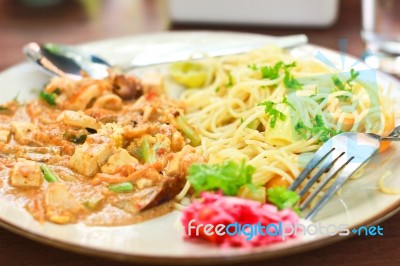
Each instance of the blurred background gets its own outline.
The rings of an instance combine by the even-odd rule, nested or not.
[[[389,59],[390,70],[396,69],[400,72],[399,46],[400,34],[400,0],[246,0],[66,0],[0,0],[0,71],[25,60],[20,48],[29,41],[75,44],[105,39],[172,30],[218,30],[246,32],[272,35],[307,34],[311,43],[339,50],[339,39],[347,39],[347,52],[357,57],[364,56],[372,65],[383,67],[381,59]],[[292,256],[269,262],[268,265],[321,265],[361,265],[395,265],[394,258],[398,259],[400,236],[399,224],[400,213],[380,224],[385,230],[385,236],[381,238],[355,238],[330,246],[296,256]],[[46,246],[23,238],[0,228],[0,260],[2,265],[109,265],[107,261],[74,254]],[[365,53],[367,48],[374,56],[367,57]]]
[[[190,0],[36,0],[0,0],[0,49],[2,53],[2,59],[0,63],[0,71],[24,59],[20,48],[29,41],[75,44],[103,39],[170,30],[223,30],[249,32],[274,35],[283,35],[301,33],[306,33],[312,43],[338,50],[338,38],[348,38],[348,53],[359,56],[363,53],[364,45],[360,37],[361,21],[361,0],[347,0],[343,1],[335,0],[303,0],[299,1],[283,0],[252,0],[252,5],[247,5],[248,1],[236,0],[206,0],[200,1]]]

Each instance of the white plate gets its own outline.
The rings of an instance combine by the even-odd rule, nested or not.
[[[154,220],[135,225],[114,227],[88,227],[82,224],[58,225],[47,223],[41,224],[37,222],[23,209],[17,208],[13,203],[4,198],[0,200],[0,224],[5,227],[26,237],[55,246],[78,252],[127,260],[157,263],[180,263],[229,262],[281,256],[321,246],[345,238],[338,236],[329,237],[321,236],[302,238],[270,246],[251,249],[220,249],[214,246],[190,243],[183,240],[183,233],[179,221],[179,212],[174,212]],[[385,195],[377,190],[377,179],[385,170],[391,170],[394,177],[389,182],[391,186],[400,188],[400,166],[396,163],[400,160],[399,145],[395,144],[391,150],[376,158],[371,162],[363,178],[348,182],[340,195],[331,200],[315,220],[323,224],[348,224],[350,229],[363,225],[375,224],[393,214],[400,206],[400,195]],[[259,44],[271,38],[259,35],[219,32],[174,32],[139,36],[98,42],[82,45],[82,49],[98,54],[113,63],[126,63],[135,56],[147,53],[160,56],[184,49],[200,50],[205,46],[228,47],[233,44]],[[0,103],[9,100],[19,93],[19,99],[26,100],[37,96],[37,90],[34,94],[31,89],[40,89],[50,79],[30,63],[23,63],[7,70],[0,74]],[[341,69],[343,64],[339,53],[308,44],[291,51],[295,57],[314,57],[318,51]],[[392,86],[392,93],[394,98],[400,99],[399,82],[379,73],[379,78],[385,87]],[[343,68],[348,69],[357,60],[346,55]],[[364,65],[358,63],[357,68],[366,69]],[[400,107],[397,102],[396,107]]]

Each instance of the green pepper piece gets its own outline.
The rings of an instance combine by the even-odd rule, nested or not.
[[[42,170],[44,177],[46,181],[51,183],[54,182],[59,182],[59,178],[58,177],[47,165],[43,164],[40,167],[41,171]]]
[[[131,182],[124,182],[120,183],[114,184],[108,186],[108,189],[114,192],[121,193],[132,192],[133,190],[133,186]]]
[[[48,93],[44,91],[41,91],[39,97],[50,105],[53,106],[57,105],[56,104],[56,96],[58,96],[54,93]]]
[[[143,137],[140,143],[139,148],[137,152],[138,159],[142,162],[145,163],[152,163],[156,161],[156,157],[154,151],[154,150],[150,143],[150,141],[146,136],[144,137]]]
[[[195,128],[194,128],[189,124],[184,116],[181,115],[176,118],[177,126],[178,130],[180,130],[184,135],[186,137],[190,140],[192,146],[196,146],[200,145],[201,141],[199,133],[197,132]]]

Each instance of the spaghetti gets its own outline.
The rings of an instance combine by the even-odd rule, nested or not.
[[[340,73],[315,60],[297,59],[277,47],[267,47],[246,54],[207,59],[201,63],[207,69],[211,68],[213,78],[208,77],[204,87],[188,89],[180,96],[187,106],[187,120],[197,127],[203,136],[201,144],[197,149],[205,155],[209,162],[220,163],[229,160],[240,161],[244,159],[256,168],[252,183],[269,187],[278,183],[287,185],[291,183],[321,144],[335,134],[344,131],[370,132],[386,136],[394,128],[394,113],[390,98],[375,84],[364,80],[359,72],[353,71]]]

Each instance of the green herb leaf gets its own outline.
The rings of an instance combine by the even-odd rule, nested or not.
[[[343,132],[342,130],[338,131],[338,132],[333,129],[328,128],[325,124],[322,116],[321,115],[317,115],[311,120],[312,126],[313,127],[307,127],[304,123],[304,122],[300,120],[295,126],[295,130],[302,138],[306,139],[308,134],[310,137],[319,136],[318,138],[319,142],[325,142],[334,136]]]
[[[57,94],[53,93],[48,93],[44,91],[41,91],[39,97],[50,105],[53,106],[57,105],[56,104],[56,98]]]
[[[287,97],[285,96],[283,99],[282,103],[284,103],[288,105],[288,106],[294,110],[296,110],[294,106],[289,102]]]
[[[287,89],[291,89],[296,90],[302,89],[302,84],[296,79],[291,75],[290,74],[286,69],[284,79],[284,84]]]
[[[286,115],[282,112],[276,109],[275,106],[278,104],[288,104],[288,106],[294,109],[294,107],[289,103],[287,98],[285,97],[282,102],[275,103],[271,101],[266,101],[262,103],[258,104],[258,106],[264,106],[265,108],[265,114],[268,114],[270,117],[271,118],[270,123],[270,127],[273,128],[275,127],[277,119],[281,119],[279,120],[284,121],[286,120]]]
[[[264,79],[272,79],[270,80],[276,79],[279,77],[279,73],[282,66],[283,66],[283,62],[281,61],[272,66],[265,66],[261,67],[261,72],[263,80]]]
[[[216,164],[212,165],[202,164],[192,164],[189,170],[189,174],[187,178],[195,190],[196,192],[221,190],[226,195],[237,195],[239,188],[246,184],[250,184],[252,180],[252,176],[254,172],[255,168],[249,165],[246,165],[244,160],[240,164],[230,161],[226,161],[220,165]]]
[[[263,80],[264,79],[269,79],[273,80],[278,78],[280,74],[280,71],[283,70],[286,72],[288,72],[290,68],[292,68],[296,66],[296,62],[292,62],[291,64],[284,64],[284,62],[283,61],[279,61],[273,66],[264,66],[260,68]]]
[[[252,70],[255,71],[259,70],[258,69],[257,65],[255,64],[248,64],[247,67]]]
[[[288,190],[283,186],[277,186],[275,187],[269,188],[267,191],[267,198],[269,202],[275,205],[281,210],[289,208],[293,208],[299,202],[300,198],[300,197],[296,192]]]
[[[345,82],[341,81],[339,77],[335,75],[331,77],[332,80],[335,86],[333,90],[333,92],[338,91],[345,91],[352,92],[352,86],[351,82],[352,82],[361,74],[353,69],[351,69],[350,72],[350,76]],[[348,100],[349,96],[345,95],[342,95],[338,97],[340,100]],[[347,84],[347,88],[346,86]]]
[[[356,71],[353,69],[351,69],[350,72],[350,77],[347,81],[346,83],[350,85],[350,82],[354,81],[359,75],[360,73]]]

